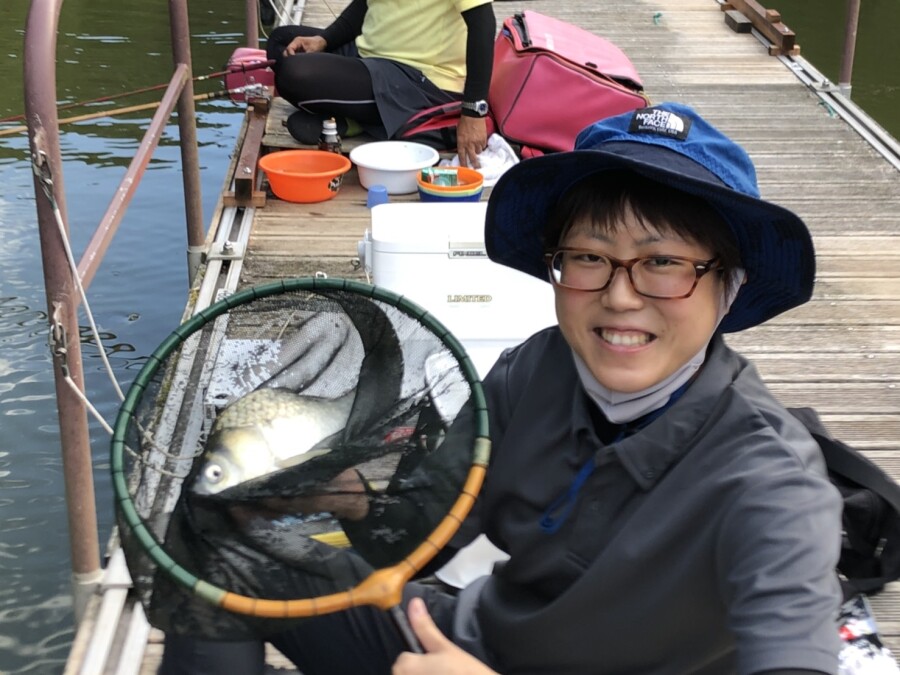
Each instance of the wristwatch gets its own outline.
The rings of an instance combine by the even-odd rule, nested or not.
[[[469,116],[484,117],[489,113],[489,107],[487,101],[482,99],[472,102],[462,101],[461,104],[462,110],[473,114]]]

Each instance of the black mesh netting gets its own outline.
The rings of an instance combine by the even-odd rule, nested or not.
[[[262,292],[241,292],[186,323],[157,350],[132,387],[120,413],[113,444],[113,469],[119,530],[133,580],[151,623],[165,631],[221,639],[260,637],[286,628],[285,619],[267,619],[225,611],[196,591],[196,579],[244,597],[283,600],[317,598],[354,588],[375,569],[398,564],[427,538],[456,502],[477,455],[480,413],[473,391],[478,382],[460,347],[429,316],[398,297],[355,282],[296,280]]]

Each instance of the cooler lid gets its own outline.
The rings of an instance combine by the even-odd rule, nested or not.
[[[484,226],[487,202],[477,202],[450,203],[444,202],[402,202],[382,204],[372,208],[370,237],[373,251],[400,253],[439,253],[446,254],[449,249],[468,250],[484,248]]]

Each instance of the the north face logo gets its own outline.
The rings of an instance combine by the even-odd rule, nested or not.
[[[651,107],[635,111],[628,131],[633,134],[650,133],[683,140],[687,137],[692,121],[691,119],[666,110]]]

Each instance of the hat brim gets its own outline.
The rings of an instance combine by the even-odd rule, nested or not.
[[[615,152],[604,150],[579,150],[527,159],[505,172],[492,190],[486,213],[485,242],[488,255],[494,261],[549,282],[543,255],[543,232],[560,198],[573,184],[592,174],[615,169],[629,169],[650,179],[703,199],[713,206],[730,226],[738,245],[746,279],[719,329],[723,332],[735,332],[760,324],[772,317],[808,301],[812,294],[815,272],[814,247],[807,227],[797,215],[782,207],[732,190],[697,163],[665,148],[642,143],[620,142],[614,144]]]

